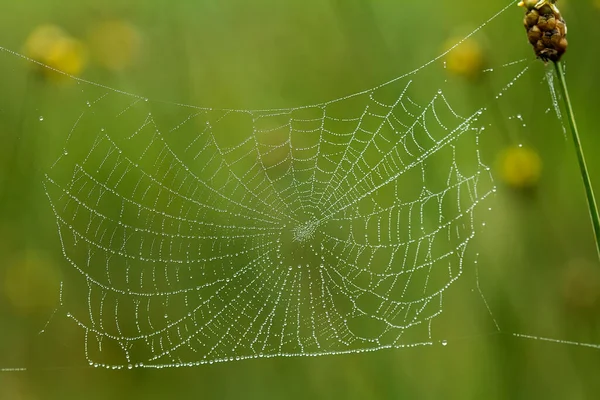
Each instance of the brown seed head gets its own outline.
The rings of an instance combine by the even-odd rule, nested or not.
[[[524,25],[527,32],[529,42],[531,43],[537,56],[544,61],[558,61],[566,51],[568,44],[566,38],[567,29],[566,24],[555,4],[556,0],[524,0],[519,3],[519,5],[526,8],[526,13],[524,21]]]

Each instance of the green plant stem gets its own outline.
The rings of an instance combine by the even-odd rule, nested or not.
[[[590,179],[575,119],[569,95],[563,68],[562,63],[558,61],[554,62],[560,85],[560,89],[562,93],[565,104],[567,115],[578,160],[578,162],[586,193],[589,211],[594,231],[596,245],[599,259],[600,259],[600,218],[596,201]]]

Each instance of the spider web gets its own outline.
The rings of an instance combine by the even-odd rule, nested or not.
[[[102,357],[102,346],[110,340],[119,344],[127,363],[139,361],[154,364],[175,364],[273,356],[330,354],[429,343],[429,322],[441,312],[443,292],[461,273],[463,253],[474,233],[473,210],[491,192],[489,169],[479,160],[477,141],[482,128],[476,123],[481,110],[467,116],[457,115],[440,89],[427,104],[417,104],[408,94],[413,80],[401,79],[391,84],[353,96],[314,106],[282,110],[248,111],[193,109],[178,124],[164,126],[144,101],[108,92],[88,106],[74,127],[66,150],[46,177],[45,188],[58,224],[64,256],[87,285],[87,314],[69,314],[85,331],[89,361]],[[463,172],[455,154],[457,146],[471,146],[475,167]],[[130,102],[111,115],[104,115],[102,104],[113,107],[123,100]],[[94,136],[90,147],[76,142]],[[70,148],[88,148],[84,154]],[[127,115],[129,128],[120,123]],[[424,340],[415,342],[413,331]]]
[[[316,105],[272,110],[224,110],[158,102],[86,81],[89,101],[83,105],[62,153],[45,176],[44,187],[57,223],[62,251],[73,273],[61,288],[61,310],[85,331],[85,354],[90,365],[116,368],[187,366],[260,357],[326,355],[433,344],[432,321],[442,312],[444,293],[462,275],[466,251],[478,228],[474,214],[479,204],[495,191],[489,168],[481,161],[479,140],[489,122],[482,121],[486,108],[454,106],[448,94],[452,81],[432,87],[429,73],[441,74],[442,55],[414,71],[375,88]],[[500,99],[526,70],[520,63],[509,63],[499,70],[511,70],[496,98]]]

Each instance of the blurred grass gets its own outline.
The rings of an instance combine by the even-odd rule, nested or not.
[[[536,187],[524,190],[499,182],[498,195],[484,206],[486,226],[469,249],[471,261],[477,257],[481,287],[504,334],[498,335],[476,291],[472,272],[445,296],[445,312],[435,324],[449,341],[449,345],[344,356],[259,360],[174,370],[99,371],[83,367],[82,332],[69,322],[53,322],[47,335],[37,336],[59,300],[46,293],[58,293],[57,279],[39,279],[38,267],[59,276],[69,269],[61,255],[54,220],[41,184],[44,174],[60,152],[84,98],[75,84],[39,81],[32,73],[30,64],[0,52],[0,274],[2,285],[12,285],[0,295],[0,367],[34,366],[28,373],[0,373],[0,399],[174,398],[193,395],[223,398],[487,398],[592,398],[600,391],[598,350],[512,338],[508,333],[515,332],[600,344],[600,305],[598,265],[576,161],[549,104],[543,64],[536,62],[517,85],[518,103],[491,100],[490,82],[454,78],[456,103],[468,110],[483,103],[494,105],[495,124],[484,136],[483,155],[489,166],[506,147],[522,143],[538,152],[544,166]],[[433,5],[427,2],[346,0],[187,2],[150,1],[120,2],[29,0],[7,4],[0,18],[0,45],[20,52],[32,29],[48,22],[61,26],[72,35],[85,41],[91,28],[104,20],[125,19],[139,30],[142,40],[138,61],[115,73],[91,61],[82,78],[159,100],[204,106],[256,109],[314,104],[369,88],[422,65],[445,49],[448,39],[464,36],[508,3],[504,0],[443,2]],[[600,40],[595,24],[600,12],[593,1],[564,1],[559,2],[569,25],[570,50],[566,56],[567,75],[594,186],[600,187],[600,158],[595,156],[600,145],[596,118],[600,81],[596,73],[600,55],[589,45]],[[505,62],[533,57],[521,25],[522,10],[515,6],[473,38],[482,46],[488,66],[497,68]],[[32,271],[17,289],[13,283],[27,267]],[[522,113],[527,127],[508,118]]]

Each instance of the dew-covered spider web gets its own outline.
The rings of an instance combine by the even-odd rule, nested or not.
[[[492,190],[489,170],[478,157],[478,139],[484,127],[477,121],[482,109],[463,116],[454,110],[442,90],[435,90],[426,104],[414,101],[410,94],[416,77],[410,76],[360,94],[309,107],[261,111],[182,108],[177,124],[168,124],[142,100],[109,92],[88,104],[75,125],[64,153],[47,175],[45,188],[58,224],[64,257],[80,275],[81,285],[87,285],[87,313],[68,315],[85,330],[89,361],[99,362],[106,342],[119,344],[126,362],[171,365],[258,357],[333,354],[430,343],[430,321],[442,311],[443,293],[461,274],[463,254],[474,233],[473,210]],[[468,149],[459,161],[456,148]],[[70,147],[85,148],[83,153],[71,152]],[[91,141],[89,146],[74,144],[79,140]],[[109,114],[94,111],[109,108]]]
[[[110,93],[85,109],[79,122],[95,135],[92,145],[84,154],[72,154],[68,148],[46,178],[45,187],[58,223],[65,258],[81,275],[82,284],[88,285],[88,314],[69,314],[86,331],[90,361],[101,357],[103,343],[113,341],[121,345],[127,362],[135,362],[144,353],[147,363],[171,364],[267,356],[324,354],[413,345],[413,330],[427,343],[430,320],[441,311],[443,292],[461,274],[462,255],[474,232],[473,210],[490,192],[490,174],[477,157],[477,140],[482,128],[476,122],[480,111],[464,117],[454,112],[441,90],[427,104],[418,104],[409,97],[410,78],[357,96],[306,108],[260,111],[186,110],[184,119],[175,126],[163,126],[154,112],[147,112],[144,101]],[[129,127],[122,127],[119,114],[99,115],[92,110],[103,101],[115,106],[121,99],[131,103],[120,105],[120,115],[139,114]],[[461,169],[455,153],[458,146],[472,147],[474,166],[468,172]],[[429,177],[431,165],[444,176]],[[71,145],[81,133],[75,125]]]
[[[314,105],[283,109],[252,110],[214,109],[159,102],[78,79],[89,100],[76,111],[64,150],[45,175],[44,188],[57,224],[62,252],[72,274],[61,286],[59,311],[76,323],[85,333],[85,354],[90,365],[118,368],[140,366],[182,366],[263,357],[324,355],[433,344],[432,323],[443,310],[445,292],[462,276],[466,250],[481,226],[475,215],[481,203],[495,191],[490,171],[480,155],[480,139],[490,125],[486,105],[474,106],[463,102],[447,79],[432,84],[431,76],[444,75],[444,57],[439,57],[420,68],[373,89]],[[492,90],[498,103],[526,71],[531,60],[508,60],[496,68],[503,76]]]

